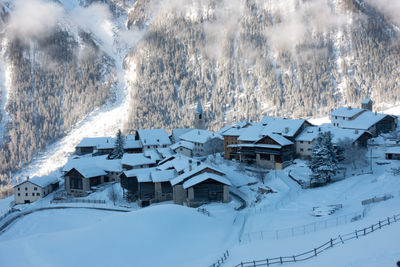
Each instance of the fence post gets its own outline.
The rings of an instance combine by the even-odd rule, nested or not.
[[[282,257],[280,257],[280,263],[283,264]]]
[[[295,263],[296,261],[295,256],[293,256],[293,259]]]
[[[266,262],[267,260],[267,266],[269,266],[269,259],[267,258]]]
[[[379,229],[381,229],[381,221],[379,219]]]
[[[331,247],[333,247],[333,241],[331,237],[330,242]]]
[[[388,219],[388,225],[390,225],[390,218],[388,216],[387,221]]]
[[[358,238],[357,229],[356,231],[355,229],[355,233],[357,240]]]
[[[243,267],[243,263],[241,262],[240,266],[241,264],[241,267]]]
[[[394,217],[394,222],[396,222],[396,215],[392,216]]]
[[[254,260],[253,261],[253,266],[256,267],[256,264]]]
[[[317,251],[318,250],[314,249],[314,256],[317,256]]]
[[[374,231],[373,226],[372,224],[371,229],[372,233]]]
[[[366,234],[366,228],[363,229],[364,235],[365,237]]]

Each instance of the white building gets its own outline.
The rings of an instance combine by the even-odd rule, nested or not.
[[[189,157],[193,157],[194,145],[194,143],[186,141],[180,141],[170,146],[170,148],[173,152],[182,154]]]
[[[194,145],[193,152],[193,156],[203,156],[224,151],[223,142],[223,137],[220,135],[206,130],[196,129],[181,136],[180,139],[183,141],[190,142]]]
[[[59,182],[57,178],[53,176],[45,176],[43,177],[33,177],[32,179],[28,179],[18,185],[14,186],[14,195],[16,204],[31,203],[46,196],[53,191],[58,188]]]
[[[152,149],[164,148],[168,147],[172,144],[168,135],[164,129],[143,129],[137,131],[137,140],[140,140],[143,146],[143,151],[144,151]]]

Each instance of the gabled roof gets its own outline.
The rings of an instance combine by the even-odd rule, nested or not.
[[[152,182],[151,176],[151,172],[155,170],[155,168],[145,168],[141,169],[134,169],[127,171],[124,172],[125,176],[129,178],[132,177],[137,177],[137,179],[139,183],[144,182]]]
[[[151,177],[153,182],[166,182],[170,181],[175,178],[177,174],[175,170],[165,170],[161,171],[159,170],[155,170],[151,172]]]
[[[371,102],[372,102],[372,100],[368,98],[364,99],[361,101],[361,104],[367,104]]]
[[[205,164],[201,164],[201,165],[194,167],[191,171],[187,171],[177,177],[172,180],[171,181],[171,185],[173,186],[182,182],[189,177],[197,173],[202,171],[207,168],[211,169],[220,173],[224,174],[225,173],[215,168]]]
[[[143,153],[135,153],[133,154],[125,153],[122,158],[121,160],[121,164],[131,166],[147,165],[156,163],[156,160],[145,156]]]
[[[306,121],[307,120],[301,119],[294,119],[282,118],[278,117],[264,116],[261,121],[260,124],[265,127],[263,129],[263,134],[267,134],[271,133],[280,134],[286,137],[294,137],[296,134]]]
[[[161,160],[161,157],[156,150],[152,149],[151,150],[147,150],[143,152],[144,155],[152,160],[156,161],[156,162]]]
[[[254,125],[254,123],[248,122],[239,122],[232,126],[227,126],[216,133],[218,133],[224,136],[240,136],[246,129],[252,125]],[[227,129],[224,129],[225,128]]]
[[[171,142],[168,135],[164,129],[140,129],[142,130],[138,130],[139,139],[140,139],[144,147],[145,146],[150,145],[152,146],[157,145],[157,146],[162,145],[169,145],[172,143]]]
[[[140,140],[136,140],[133,138],[129,137],[129,138],[127,137],[125,141],[124,149],[131,149],[142,148],[143,146]]]
[[[379,113],[374,112],[367,110],[360,115],[354,119],[350,121],[346,121],[340,122],[340,127],[343,128],[354,129],[358,129],[367,130],[375,124],[387,117],[392,117],[391,115]]]
[[[170,146],[170,149],[175,150],[180,147],[187,148],[185,149],[193,150],[194,148],[194,144],[191,142],[186,141],[182,140],[184,141],[180,141]]]
[[[103,169],[94,167],[95,166],[90,166],[86,167],[82,166],[77,166],[68,171],[67,174],[73,170],[74,169],[80,173],[84,178],[91,178],[105,175],[107,174]]]
[[[360,114],[365,111],[365,109],[348,107],[339,107],[339,108],[335,110],[330,113],[331,116],[338,116],[342,117],[351,118],[359,114]]]
[[[183,188],[185,189],[189,188],[206,180],[210,179],[216,181],[217,181],[226,185],[231,185],[231,182],[226,178],[222,176],[211,173],[206,172],[199,175],[193,177],[183,183]]]
[[[101,156],[92,157],[88,157],[70,158],[67,162],[62,169],[63,172],[67,172],[71,170],[73,168],[90,168],[99,169],[103,170],[107,172],[120,172],[122,171],[121,160],[119,159],[109,160],[107,159],[107,155],[103,155]]]
[[[53,176],[49,175],[51,176],[42,176],[40,177],[36,176],[30,179],[28,179],[14,186],[15,187],[19,186],[26,182],[30,182],[42,188],[43,188],[51,184],[57,183],[59,182],[57,177]]]
[[[180,141],[180,136],[184,134],[193,130],[195,129],[192,128],[174,128],[176,129],[172,129],[172,134],[171,132],[172,137],[172,141],[175,143],[179,141]]]
[[[326,132],[330,131],[332,134],[332,143],[336,144],[340,142],[340,140],[345,140],[343,139],[348,138],[354,142],[360,138],[367,131],[363,130],[359,130],[355,131],[354,129],[347,129],[336,127],[326,127],[328,126],[322,127],[312,126],[304,129],[302,133],[300,133],[298,137],[297,136],[296,141],[302,141],[311,142],[316,138],[318,137],[319,132]]]
[[[86,137],[85,139],[84,137],[78,145],[76,145],[77,148],[82,147],[92,147],[105,146],[109,143],[114,144],[114,138],[110,137]]]
[[[278,134],[268,134],[267,136],[274,140],[275,141],[280,145],[282,146],[293,145],[293,142],[289,140],[283,136]]]
[[[196,143],[206,143],[209,139],[213,139],[216,138],[222,140],[223,140],[222,136],[218,134],[214,133],[210,131],[198,129],[195,129],[180,136],[180,139],[186,141]]]

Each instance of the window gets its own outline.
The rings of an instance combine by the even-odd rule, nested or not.
[[[37,196],[40,196],[40,193],[36,193]]]
[[[260,159],[263,160],[271,160],[270,157],[270,155],[268,154],[260,154]]]
[[[25,196],[28,196],[28,193],[25,193]]]
[[[18,186],[18,191],[20,191],[20,188]]]
[[[25,191],[29,190],[27,189],[29,188],[25,187]]]
[[[71,189],[83,189],[82,179],[79,177],[70,177],[70,185]]]
[[[20,196],[20,193],[18,193],[18,196]]]
[[[199,118],[201,121],[202,117],[202,114],[199,114]]]
[[[301,147],[300,151],[304,151],[303,147],[302,149]]]
[[[303,141],[300,141],[301,144],[303,144]]]
[[[311,141],[308,141],[308,144],[311,144]]]
[[[338,119],[337,115],[336,117],[335,115],[335,119]]]
[[[32,196],[35,196],[35,193],[32,193]]]
[[[308,151],[312,151],[312,149],[310,148],[308,148]]]
[[[37,187],[34,187],[34,190],[37,191]]]

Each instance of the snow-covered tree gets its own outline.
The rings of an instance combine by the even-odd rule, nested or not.
[[[118,130],[116,137],[114,149],[113,150],[108,157],[110,159],[121,159],[124,153],[124,149],[125,141],[123,136],[122,135],[121,130]]]
[[[365,166],[368,164],[366,156],[367,150],[367,149],[356,144],[354,144],[350,138],[344,138],[339,141],[337,148],[338,156],[338,160],[342,162],[344,164],[352,164],[353,169],[355,169],[360,166]]]
[[[310,181],[312,185],[322,185],[330,182],[332,176],[336,174],[338,161],[336,153],[332,143],[332,135],[329,131],[327,132],[320,132],[313,145],[312,152],[312,158],[309,164],[310,169],[312,170],[311,181]]]

